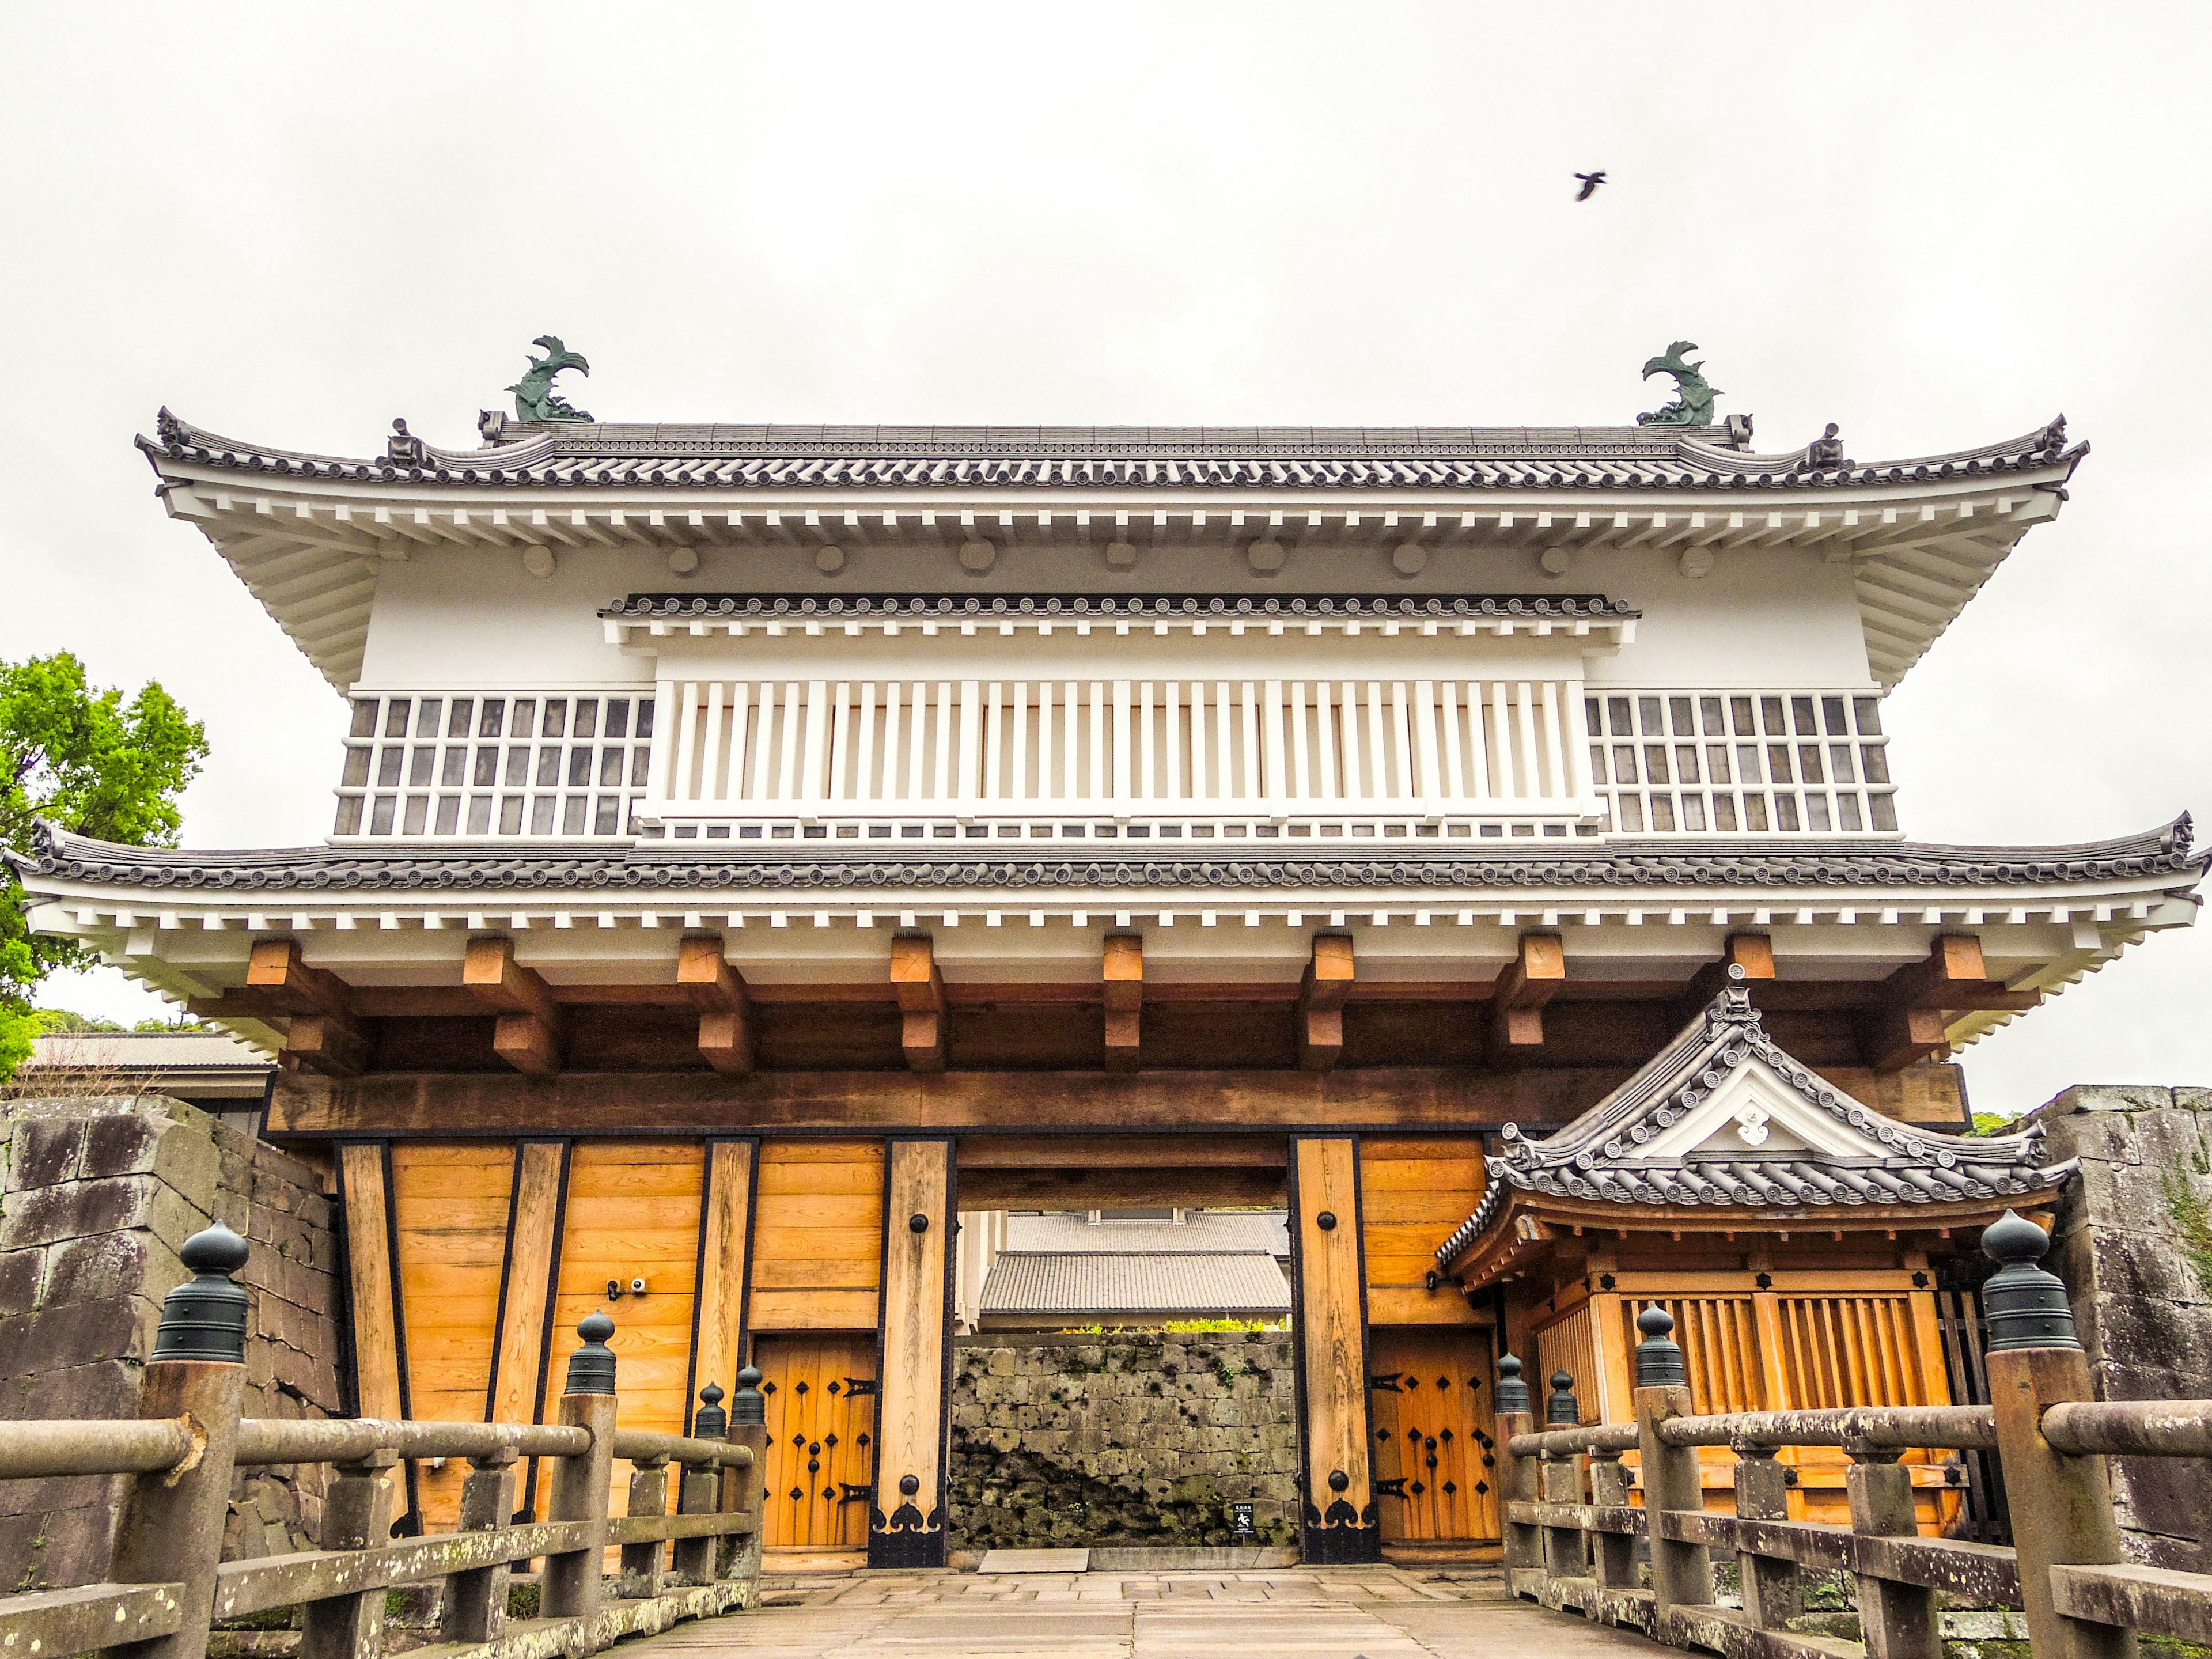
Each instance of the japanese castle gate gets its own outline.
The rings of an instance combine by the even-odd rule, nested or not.
[[[1307,1557],[1343,1562],[1498,1536],[1488,1395],[1501,1352],[1571,1376],[1586,1419],[1626,1418],[1633,1314],[1656,1298],[1676,1313],[1699,1411],[1948,1401],[1930,1273],[2006,1206],[2045,1212],[2062,1179],[2029,1138],[1971,1139],[1954,1051],[2197,908],[2187,821],[2096,846],[1998,849],[1904,841],[1885,746],[1883,699],[2032,526],[2056,514],[2085,448],[2053,427],[1965,453],[1865,467],[1831,443],[1756,455],[1746,424],[1557,429],[851,428],[486,421],[483,448],[443,450],[400,431],[382,459],[331,459],[218,438],[164,413],[145,451],[169,515],[199,530],[348,705],[328,842],[273,851],[135,850],[49,833],[23,873],[37,919],[283,1058],[265,1131],[330,1168],[345,1224],[354,1387],[363,1415],[536,1420],[586,1312],[616,1315],[629,1424],[682,1430],[700,1390],[757,1363],[771,1387],[770,1545],[859,1546],[880,1565],[944,1559],[951,1272],[960,1210],[1288,1202],[1292,1214]],[[416,1468],[407,1492],[414,1526],[452,1525],[461,1471]],[[1841,1468],[1805,1451],[1793,1503],[1817,1519],[1841,1511]],[[1928,1525],[1957,1502],[1933,1466],[1916,1476]]]

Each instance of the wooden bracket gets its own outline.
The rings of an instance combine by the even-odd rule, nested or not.
[[[468,944],[464,965],[463,986],[478,1003],[498,1012],[494,1042],[495,1052],[516,1070],[532,1075],[552,1075],[559,1071],[564,1018],[544,980],[536,971],[515,962],[514,940],[506,935],[473,939]]]
[[[1507,1064],[1532,1057],[1544,1044],[1543,1010],[1565,979],[1564,945],[1559,934],[1527,932],[1521,936],[1516,958],[1502,969],[1494,982],[1490,1006],[1490,1050],[1493,1062]]]
[[[1313,937],[1310,959],[1302,978],[1297,1012],[1297,1036],[1300,1066],[1308,1071],[1324,1072],[1333,1069],[1341,1058],[1344,1036],[1343,1006],[1355,972],[1353,939],[1348,935],[1323,933]]]
[[[2040,991],[2014,991],[1988,977],[1978,939],[1971,934],[1946,934],[1936,937],[1927,958],[1896,970],[1880,984],[1876,1005],[1858,1022],[1862,1062],[1878,1073],[1895,1072],[1947,1052],[1949,1016],[1973,1011],[2024,1012],[2040,1005]]]
[[[726,960],[724,939],[719,933],[686,936],[679,944],[677,982],[699,1012],[698,1044],[702,1056],[719,1072],[734,1074],[750,1073],[755,1064],[755,1032],[745,983]]]
[[[1104,1068],[1109,1072],[1131,1072],[1139,1069],[1143,992],[1143,940],[1134,933],[1112,933],[1104,939],[1103,965],[1104,1013]]]
[[[900,933],[892,939],[890,978],[902,1014],[902,1048],[910,1069],[920,1073],[943,1072],[946,1064],[945,1000],[942,975],[934,962],[933,938],[926,933]]]
[[[1742,969],[1746,981],[1773,981],[1777,976],[1771,937],[1758,933],[1733,933],[1727,938],[1720,957],[1699,969],[1687,981],[1681,996],[1671,1010],[1673,1024],[1679,1028],[1696,1018],[1730,982],[1727,970],[1732,966]],[[1754,1005],[1759,1001],[1755,989],[1752,994]]]
[[[258,940],[250,951],[244,998],[268,1014],[290,1017],[283,1049],[300,1066],[334,1077],[357,1077],[365,1069],[370,1048],[365,1034],[351,1013],[348,986],[335,975],[305,963],[298,941],[284,939]]]

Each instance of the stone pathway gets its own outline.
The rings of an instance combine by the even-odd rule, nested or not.
[[[988,1575],[891,1571],[763,1580],[765,1606],[753,1613],[692,1623],[623,1649],[626,1659],[925,1659],[987,1655],[992,1659],[1596,1659],[1596,1656],[1669,1652],[1653,1643],[1510,1599],[1496,1570],[1363,1567],[1251,1571]]]

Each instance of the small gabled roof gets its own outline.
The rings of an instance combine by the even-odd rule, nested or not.
[[[1170,1255],[1054,1251],[1000,1254],[993,1263],[980,1295],[981,1314],[1085,1316],[1161,1315],[1280,1317],[1291,1310],[1289,1283],[1273,1255],[1257,1251],[1236,1254]]]
[[[1732,983],[1668,1045],[1620,1088],[1553,1135],[1532,1141],[1508,1123],[1505,1155],[1486,1159],[1487,1187],[1476,1211],[1436,1253],[1448,1268],[1494,1228],[1521,1196],[1608,1206],[1793,1212],[1835,1206],[1996,1204],[2057,1187],[2069,1168],[2045,1163],[2040,1127],[2012,1136],[1964,1137],[1904,1125],[1857,1100],[1790,1055],[1768,1036],[1745,988]]]

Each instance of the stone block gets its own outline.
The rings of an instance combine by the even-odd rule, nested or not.
[[[16,1377],[125,1357],[143,1358],[135,1343],[139,1321],[134,1298],[120,1297],[74,1304],[0,1321],[0,1376]]]
[[[100,1505],[0,1517],[0,1562],[7,1563],[7,1588],[11,1590],[68,1588],[106,1580],[114,1519],[113,1509]]]
[[[15,1249],[144,1227],[177,1244],[204,1224],[205,1210],[196,1210],[162,1179],[149,1174],[109,1179],[64,1182],[11,1196],[0,1222],[0,1249]]]
[[[16,1123],[10,1139],[8,1188],[13,1192],[47,1186],[77,1178],[80,1170],[84,1128],[82,1119],[34,1116]]]
[[[47,1251],[43,1247],[31,1247],[0,1254],[0,1318],[32,1312],[40,1302]]]
[[[29,1376],[21,1417],[32,1419],[125,1419],[137,1415],[140,1367],[122,1358],[106,1358],[76,1365],[41,1370]]]
[[[57,1243],[49,1249],[46,1286],[40,1298],[41,1305],[50,1307],[136,1294],[161,1297],[188,1276],[173,1249],[148,1230],[88,1234]]]

